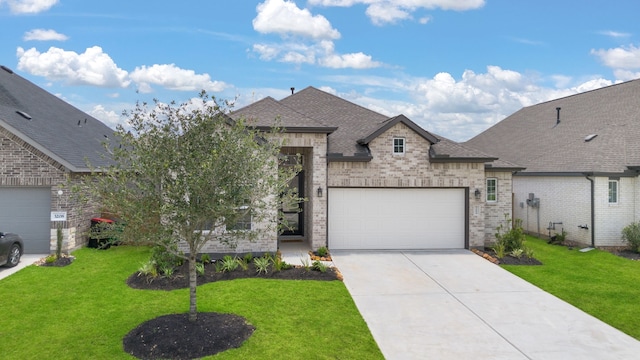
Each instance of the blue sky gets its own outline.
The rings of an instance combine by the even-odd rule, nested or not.
[[[403,114],[433,133],[464,142],[522,107],[640,77],[640,3],[636,0],[547,1],[479,0],[266,0],[250,1],[194,0],[172,1],[0,0],[0,63],[111,126],[124,121],[121,112],[132,108],[137,100],[186,101],[203,89],[220,99],[235,100],[236,109],[269,95],[279,100],[291,93],[289,89],[314,86],[389,116]]]

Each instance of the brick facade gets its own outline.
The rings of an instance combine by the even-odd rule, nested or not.
[[[0,187],[43,188],[49,188],[51,192],[51,200],[50,211],[67,211],[67,222],[51,222],[49,244],[50,251],[55,253],[57,245],[57,227],[61,226],[63,230],[63,242],[62,251],[67,253],[87,243],[87,231],[90,225],[89,219],[96,215],[95,210],[89,207],[85,208],[72,199],[71,192],[67,185],[68,172],[66,168],[45,154],[4,129],[0,128]],[[63,195],[58,195],[61,190]]]
[[[476,188],[481,189],[484,193],[485,172],[483,163],[430,163],[429,158],[429,142],[402,123],[398,123],[387,131],[372,141],[369,146],[373,159],[369,162],[329,162],[328,167],[328,187],[383,187],[396,188],[401,187],[424,188],[469,188],[469,247],[483,247],[485,242],[485,203],[482,199],[478,200],[473,194]],[[404,155],[394,155],[391,146],[394,137],[404,137],[406,142],[406,150]]]

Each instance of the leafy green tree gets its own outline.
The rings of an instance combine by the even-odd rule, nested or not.
[[[288,166],[279,166],[280,143],[276,127],[268,134],[262,133],[246,125],[243,120],[234,121],[226,115],[227,108],[202,91],[199,99],[178,105],[174,102],[165,104],[155,100],[153,106],[138,103],[134,110],[125,113],[128,117],[128,129],[120,125],[116,131],[117,145],[105,144],[114,161],[111,167],[94,170],[95,176],[83,182],[88,197],[120,219],[126,226],[119,228],[118,238],[126,243],[159,245],[188,261],[190,292],[189,318],[193,321],[197,320],[196,274],[196,257],[209,241],[220,241],[233,247],[240,238],[253,239],[262,232],[276,233],[278,229],[278,208],[283,195],[295,199],[296,195],[287,193],[287,184],[299,169]],[[250,212],[252,228],[242,221]],[[184,253],[177,251],[177,243],[183,244]],[[243,230],[228,230],[238,228],[237,224],[244,224]]]

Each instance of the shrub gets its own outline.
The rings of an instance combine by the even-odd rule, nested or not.
[[[205,253],[201,255],[200,260],[203,263],[210,263],[211,261],[210,255]]]
[[[237,258],[233,257],[229,255],[225,255],[221,261],[221,266],[222,272],[229,272],[233,271],[237,268],[239,264],[238,263]]]
[[[507,254],[516,249],[523,249],[524,247],[525,235],[521,225],[522,225],[522,219],[515,219],[513,226],[511,226],[511,220],[506,213],[505,215],[505,221],[499,225],[496,229],[497,231],[495,235],[497,240],[496,244],[500,244],[504,246],[504,250]]]
[[[252,253],[248,253],[246,254],[245,254],[243,258],[245,262],[245,263],[250,264],[253,260],[253,255]]]
[[[45,263],[50,264],[54,263],[57,259],[56,255],[50,255],[45,258]]]
[[[321,261],[317,260],[312,263],[312,269],[316,271],[319,271],[323,273],[327,272],[328,266]]]
[[[205,274],[205,267],[204,263],[196,263],[195,266],[196,271],[197,275],[202,276]]]
[[[269,257],[259,257],[254,259],[254,264],[256,268],[257,273],[259,274],[264,273],[265,275],[268,271],[270,261]]]
[[[160,270],[162,274],[166,277],[172,277],[175,271],[175,267],[171,266],[163,266],[165,267],[160,267]]]
[[[238,258],[236,260],[238,264],[242,269],[243,270],[248,270],[249,265],[244,259]]]
[[[502,258],[504,257],[506,253],[504,244],[500,242],[495,242],[497,243],[492,247],[498,258]]]
[[[285,261],[284,262],[280,256],[275,256],[273,259],[273,263],[274,271],[278,271],[290,269],[293,266],[289,264],[288,265]]]
[[[151,261],[156,265],[157,269],[165,269],[170,267],[175,268],[181,266],[184,260],[178,255],[177,243],[174,243],[166,245],[157,245],[152,248]]]
[[[640,222],[635,222],[628,225],[622,229],[622,239],[628,243],[632,251],[637,252],[635,253],[640,253]]]
[[[524,253],[524,250],[521,248],[517,249],[515,249],[510,252],[510,255],[518,259],[520,259]]]
[[[559,233],[557,233],[549,239],[548,243],[551,244],[563,244],[566,238],[567,233],[563,228],[562,231]]]
[[[322,246],[323,247],[318,248],[317,251],[318,256],[323,257],[325,257],[328,253],[328,249],[326,247]]]
[[[158,274],[157,270],[156,265],[153,261],[150,260],[143,264],[141,266],[138,270],[138,275],[146,275],[154,277],[156,277]]]

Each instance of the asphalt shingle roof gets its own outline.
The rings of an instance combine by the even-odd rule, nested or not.
[[[5,67],[1,67],[0,72],[0,125],[20,138],[73,171],[87,171],[86,160],[88,159],[93,166],[102,166],[108,163],[101,155],[105,152],[101,144],[107,137],[112,138],[114,131],[103,123],[18,75]],[[18,112],[26,114],[32,118],[28,120]]]
[[[525,172],[564,173],[622,173],[630,166],[640,166],[640,79],[622,83],[574,95],[523,108],[465,143],[465,145],[496,155],[501,159],[526,167]],[[557,107],[560,107],[560,123],[557,122]],[[590,141],[585,140],[588,135],[598,135]]]
[[[313,87],[308,87],[279,101],[269,97],[231,113],[232,118],[244,117],[253,120],[257,124],[264,126],[271,126],[277,117],[285,128],[294,128],[303,132],[305,127],[312,128],[322,127],[333,130],[328,132],[328,153],[332,155],[340,154],[345,157],[359,157],[366,160],[370,155],[367,145],[368,141],[376,137],[389,126],[401,121],[432,143],[434,153],[443,158],[466,159],[473,161],[490,161],[496,158],[483,153],[461,145],[445,138],[436,136],[421,128],[403,115],[391,117],[373,111]],[[510,165],[516,166],[505,162],[500,164],[505,166]]]

